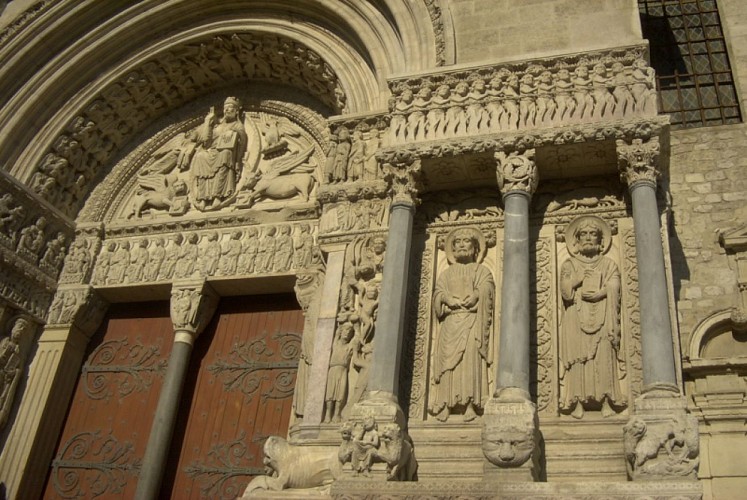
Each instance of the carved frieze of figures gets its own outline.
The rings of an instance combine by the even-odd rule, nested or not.
[[[417,463],[410,438],[397,423],[385,423],[380,427],[373,416],[367,416],[360,422],[346,421],[341,427],[342,442],[338,450],[338,460],[344,471],[348,462],[354,475],[370,476],[372,467],[376,463],[382,463],[386,465],[386,476],[389,481],[413,481],[417,470]]]
[[[327,154],[324,171],[324,182],[333,184],[346,182],[373,181],[383,178],[383,173],[376,157],[376,153],[382,145],[381,130],[375,127],[359,126],[352,131],[346,126],[342,125],[338,127],[330,138],[330,142],[327,148]]]
[[[489,396],[489,370],[493,360],[493,320],[495,293],[495,285],[492,273],[483,262],[487,249],[486,239],[480,231],[474,228],[460,228],[449,233],[443,244],[449,265],[438,276],[433,294],[433,312],[434,316],[433,333],[431,387],[428,405],[428,412],[444,423],[452,414],[462,414],[464,422],[474,420],[483,410]]]
[[[289,84],[305,89],[336,113],[342,113],[345,108],[346,98],[335,73],[319,54],[298,43],[281,36],[269,34],[228,33],[188,42],[147,60],[117,81],[113,82],[87,104],[85,108],[56,139],[45,156],[41,159],[30,181],[33,190],[42,195],[67,215],[76,214],[100,167],[108,161],[113,153],[143,127],[168,110],[176,108],[211,89],[229,82],[250,80]],[[152,194],[153,202],[175,201],[184,186],[158,184],[149,191],[163,190],[157,196]],[[214,203],[215,196],[204,201],[207,208]],[[216,120],[212,127],[219,126]]]
[[[300,223],[295,225],[285,224],[249,228],[245,230],[235,229],[224,232],[214,230],[203,233],[191,232],[183,236],[180,232],[169,236],[142,237],[135,239],[107,240],[101,247],[93,274],[92,282],[97,285],[133,284],[178,279],[219,276],[229,276],[264,273],[283,273],[300,270],[312,265],[314,258],[315,238],[309,223]],[[71,268],[85,265],[87,247],[77,241],[72,248],[82,256],[69,259]]]
[[[27,318],[22,316],[14,319],[11,323],[10,332],[0,340],[0,429],[4,429],[9,417],[18,385],[25,367],[25,362],[34,334],[34,324]]]
[[[137,174],[135,191],[131,195],[127,211],[123,215],[127,218],[170,216],[182,216],[191,210],[214,211],[230,206],[238,208],[267,207],[274,200],[292,200],[302,204],[307,203],[321,175],[321,150],[316,144],[316,140],[288,118],[262,112],[245,112],[239,99],[229,96],[224,102],[222,117],[212,107],[196,127],[176,134],[158,148]]]
[[[100,249],[101,242],[99,236],[89,237],[84,234],[78,234],[70,247],[68,254],[65,258],[63,270],[61,274],[59,282],[67,284],[88,282],[90,272],[93,267],[93,260],[95,255]]]
[[[525,129],[553,127],[596,121],[652,116],[656,115],[656,94],[654,72],[646,63],[642,46],[624,51],[613,51],[580,57],[567,57],[448,72],[426,78],[400,79],[389,82],[393,95],[390,105],[391,123],[389,132],[392,143],[412,142]]]
[[[370,198],[372,199],[362,199],[355,202],[342,201],[325,205],[320,222],[320,232],[329,233],[351,231],[368,231],[382,228],[386,223],[389,203],[389,199]]]
[[[612,242],[612,227],[597,216],[582,216],[573,220],[566,228],[564,236],[569,257],[561,264],[559,278],[562,307],[559,337],[560,411],[581,419],[588,410],[599,411],[605,417],[613,415],[627,406],[627,398],[621,386],[621,380],[626,374],[622,341],[620,316],[621,294],[621,278],[618,264],[608,255]]]

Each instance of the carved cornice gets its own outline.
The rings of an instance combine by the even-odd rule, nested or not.
[[[89,336],[95,332],[101,322],[109,304],[93,287],[86,285],[78,285],[68,286],[62,285],[57,291],[47,316],[47,325],[71,327],[75,326]]]
[[[497,162],[496,171],[498,185],[499,189],[504,197],[510,193],[515,192],[520,192],[525,193],[531,197],[537,189],[539,178],[538,172],[535,160],[535,149],[528,149],[520,153],[515,151],[507,153],[502,151],[497,151],[494,155]]]
[[[192,281],[174,284],[171,294],[170,309],[170,314],[175,331],[189,333],[194,338],[201,333],[210,321],[219,301],[219,297],[206,281]]]
[[[407,76],[388,80],[392,96],[389,104],[392,115],[389,139],[392,144],[403,144],[442,138],[520,130],[549,128],[578,123],[601,122],[655,116],[657,112],[654,73],[644,58],[647,46],[639,45],[608,50],[476,67]]]
[[[613,122],[601,124],[582,124],[545,130],[479,135],[469,138],[433,141],[384,148],[376,155],[380,162],[387,163],[402,161],[411,161],[415,158],[425,159],[479,153],[493,153],[497,151],[518,151],[545,146],[570,144],[582,142],[617,140],[631,141],[636,138],[645,140],[661,135],[669,123],[669,117],[665,115],[644,119]]]
[[[658,179],[661,177],[661,172],[658,168],[658,164],[660,149],[659,137],[652,137],[646,141],[640,138],[635,138],[628,142],[622,139],[616,140],[618,160],[618,167],[620,172],[621,180],[631,188],[637,185],[648,185],[655,187]]]

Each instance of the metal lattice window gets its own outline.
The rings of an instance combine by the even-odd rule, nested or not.
[[[644,38],[650,40],[651,66],[655,69],[659,96],[659,111],[670,115],[673,128],[686,128],[742,122],[739,107],[716,0],[638,0]]]

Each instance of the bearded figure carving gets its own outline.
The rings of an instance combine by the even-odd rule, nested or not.
[[[564,309],[560,332],[560,411],[569,413],[576,418],[582,418],[586,410],[601,410],[603,416],[611,416],[628,404],[620,391],[620,377],[622,372],[620,317],[620,272],[616,262],[604,255],[609,250],[611,243],[611,228],[601,219],[594,216],[583,216],[572,221],[566,229],[567,246],[571,257],[562,264],[560,274],[560,286]]]
[[[465,421],[471,421],[477,417],[489,395],[488,368],[490,364],[491,341],[490,336],[493,314],[495,285],[490,270],[482,264],[486,249],[486,243],[482,234],[476,229],[457,229],[448,235],[446,242],[446,251],[450,266],[439,275],[433,297],[435,323],[433,358],[433,368],[429,412],[441,421],[446,421],[452,413],[463,413]]]

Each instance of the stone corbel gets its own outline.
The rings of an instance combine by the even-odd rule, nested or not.
[[[497,162],[496,173],[499,189],[504,197],[508,194],[514,192],[522,192],[531,197],[536,190],[538,183],[539,176],[535,160],[535,149],[527,149],[521,152],[514,151],[510,152],[498,151],[493,154]]]
[[[74,326],[89,337],[94,333],[101,323],[109,304],[104,298],[89,285],[61,285],[57,291],[47,316],[47,326],[64,327],[70,327]]]
[[[170,312],[176,337],[174,341],[183,341],[191,344],[204,329],[210,321],[219,301],[219,296],[206,281],[199,280],[175,283],[171,291]]]
[[[646,184],[655,188],[657,183],[661,176],[661,172],[658,167],[660,150],[659,138],[655,136],[645,142],[640,138],[634,139],[629,143],[621,139],[616,140],[618,161],[618,167],[620,172],[621,180],[627,184],[630,189],[640,184]]]
[[[417,196],[421,190],[421,162],[419,158],[406,152],[397,152],[379,160],[383,162],[385,179],[390,185],[389,192],[393,205],[402,204],[413,206],[419,205],[420,200]]]

